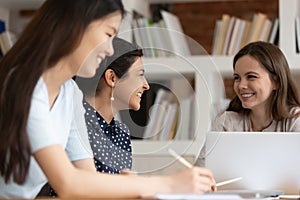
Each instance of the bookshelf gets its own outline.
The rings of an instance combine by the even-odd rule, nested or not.
[[[280,27],[279,31],[280,37],[280,48],[282,49],[286,56],[291,67],[292,71],[298,74],[300,73],[300,54],[296,52],[296,39],[295,35],[296,31],[295,24],[295,18],[300,15],[300,1],[298,0],[291,0],[288,4],[283,0],[279,0],[279,14],[280,18],[279,19]]]
[[[158,66],[167,66],[180,74],[189,75],[194,77],[195,85],[195,94],[198,104],[194,106],[195,111],[194,119],[195,129],[199,134],[191,140],[183,141],[153,141],[133,140],[134,170],[154,173],[152,169],[159,169],[156,173],[165,173],[168,169],[168,172],[180,168],[181,164],[176,162],[168,156],[168,147],[172,148],[192,162],[196,162],[195,157],[199,154],[209,122],[213,114],[212,110],[217,102],[224,97],[224,89],[221,85],[221,81],[222,77],[232,77],[232,56],[217,56],[202,55],[198,56],[155,58],[144,58],[143,61],[145,65],[146,75],[149,82],[159,79],[163,79],[170,80],[174,77],[174,73]],[[300,74],[300,56],[296,51],[295,26],[295,20],[296,16],[300,16],[300,0],[278,0],[279,4],[279,45],[285,54],[292,70],[293,74]],[[0,19],[4,20],[10,28],[17,20],[10,15],[15,12],[20,9],[33,9],[42,4],[44,0],[0,0]],[[189,2],[181,0],[164,0],[160,1],[154,0],[124,0],[126,10],[136,9],[148,15],[149,11],[148,8],[151,3],[156,3]],[[211,0],[191,0],[190,2],[213,1]],[[241,1],[240,4],[247,3],[247,1]],[[159,65],[153,65],[153,63],[159,63]]]
[[[153,174],[173,171],[182,165],[179,163],[174,162],[168,154],[168,148],[171,148],[184,155],[193,163],[197,162],[196,158],[199,154],[205,138],[205,134],[209,127],[211,117],[213,114],[211,105],[212,105],[214,99],[222,99],[224,95],[224,90],[222,87],[221,77],[218,77],[219,73],[218,65],[224,64],[224,60],[230,65],[230,57],[224,57],[212,58],[208,56],[190,56],[188,57],[184,57],[148,58],[143,58],[145,69],[145,74],[149,83],[158,79],[170,80],[177,75],[172,72],[188,75],[194,77],[195,84],[194,88],[196,101],[197,103],[192,105],[194,110],[194,116],[192,119],[195,126],[194,129],[197,134],[192,139],[188,140],[155,141],[143,140],[133,140],[133,152],[135,161],[133,167],[138,171],[148,172]],[[221,68],[222,72],[225,74],[231,72],[225,68]],[[149,164],[156,170],[155,172],[149,171]],[[156,162],[158,162],[156,166],[151,162]],[[169,71],[171,67],[173,72]],[[177,134],[182,134],[181,132],[177,132]],[[212,74],[216,74],[216,76],[212,76]],[[181,88],[181,90],[185,90],[185,88]],[[213,88],[219,88],[217,90]]]
[[[212,115],[211,110],[214,104],[220,99],[224,98],[224,88],[220,87],[215,87],[214,83],[218,82],[220,77],[232,77],[232,64],[233,56],[209,56],[202,55],[198,56],[187,56],[186,59],[197,66],[192,69],[181,69],[182,71],[186,70],[190,70],[196,73],[199,68],[208,76],[206,80],[210,89],[214,88],[211,92],[211,99],[204,99],[210,108],[205,108],[201,107],[200,113],[206,113],[206,117],[200,114],[196,117],[195,121],[202,122],[203,119],[206,123]],[[296,51],[295,26],[295,20],[296,16],[300,16],[300,0],[292,0],[288,2],[284,0],[278,0],[279,6],[279,11],[278,15],[279,19],[279,46],[283,51],[286,56],[291,68],[292,72],[296,75],[300,74],[300,55]],[[168,154],[163,147],[169,145],[180,153],[188,156],[191,155],[198,155],[199,148],[202,144],[203,136],[199,136],[193,141],[199,144],[192,145],[188,150],[184,148],[189,141],[170,141],[167,143],[159,141],[134,141],[133,143],[135,154],[140,160],[140,162],[145,162],[145,166],[151,162],[144,158],[152,158],[156,156],[164,157]],[[183,68],[177,58],[145,58],[144,63],[149,63],[154,62],[163,63],[173,67]],[[206,88],[206,85],[196,85],[195,93],[202,98],[205,98],[203,92]],[[146,73],[151,73],[154,77],[156,69],[146,69]],[[184,2],[179,0],[165,0],[164,3]],[[145,4],[158,3],[154,0],[144,0]],[[146,154],[148,152],[153,152],[152,157]],[[203,123],[198,126],[207,126]],[[196,80],[200,79],[204,77],[197,77]],[[246,2],[240,1],[241,4]],[[205,129],[200,130],[205,132]],[[138,164],[143,165],[143,163]],[[167,79],[168,75],[166,75]]]

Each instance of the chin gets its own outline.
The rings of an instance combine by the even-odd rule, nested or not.
[[[244,105],[243,103],[242,107],[243,105],[243,108],[247,109],[251,109],[253,107],[249,105]]]
[[[84,78],[90,78],[94,76],[96,72],[87,72],[89,73],[86,72],[84,73],[77,73],[77,76]]]
[[[140,109],[140,105],[138,106],[131,106],[130,110],[131,109],[135,111],[138,111]]]

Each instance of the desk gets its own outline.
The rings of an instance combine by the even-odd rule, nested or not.
[[[300,200],[300,195],[289,195],[287,196],[282,196],[285,198],[279,198],[280,200]],[[101,200],[101,198],[95,198],[91,199],[87,198],[80,198],[75,200]],[[135,199],[128,199],[131,200],[152,200],[155,198],[137,198]],[[43,198],[36,198],[39,200],[54,200],[53,198],[49,197],[50,198],[47,197]],[[55,198],[55,200],[64,200],[60,198],[59,198]],[[121,200],[119,199],[109,199],[112,200]],[[21,200],[19,199],[10,199],[13,200]],[[266,198],[269,200],[270,200],[270,198]],[[278,199],[278,198],[274,198],[274,199]],[[2,199],[0,199],[0,200],[4,200]],[[251,199],[253,200],[253,198]]]

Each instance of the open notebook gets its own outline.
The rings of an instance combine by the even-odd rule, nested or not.
[[[217,182],[238,177],[242,177],[243,179],[239,181],[219,187],[218,190],[281,190],[286,194],[300,194],[300,133],[290,133],[268,132],[261,133],[247,132],[208,132],[206,138],[206,158],[205,156],[206,167],[211,169]]]

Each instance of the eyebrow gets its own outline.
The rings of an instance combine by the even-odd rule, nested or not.
[[[246,75],[250,74],[254,74],[259,75],[259,73],[251,71],[250,71],[246,73]]]
[[[109,28],[113,30],[114,34],[115,34],[119,31],[114,27],[109,25]]]
[[[251,71],[248,72],[244,74],[247,75],[252,74],[259,75],[259,73]],[[239,74],[235,73],[234,72],[233,76],[241,76]]]

